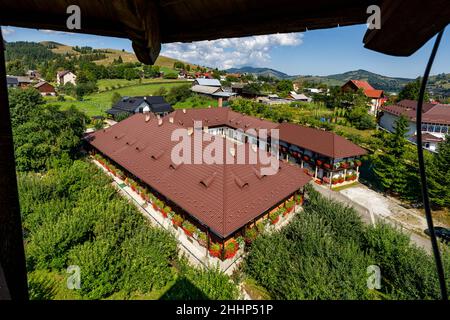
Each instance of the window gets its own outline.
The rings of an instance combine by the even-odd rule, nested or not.
[[[422,124],[422,131],[427,131],[427,124]]]
[[[441,130],[441,126],[440,125],[436,125],[434,129],[434,132],[439,133]]]
[[[441,129],[441,133],[448,133],[448,126],[442,126]]]

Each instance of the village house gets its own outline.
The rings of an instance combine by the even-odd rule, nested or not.
[[[299,94],[294,91],[291,91],[289,95],[289,98],[295,101],[307,102],[311,102],[312,100],[313,99],[301,93]]]
[[[76,75],[70,71],[64,70],[66,71],[61,71],[57,73],[57,85],[60,86],[64,85],[68,83],[73,83],[71,84],[76,85]]]
[[[432,151],[436,151],[439,143],[443,141],[450,132],[450,105],[439,104],[435,103],[424,103],[422,111],[422,130],[423,148]],[[394,132],[395,128],[395,123],[399,118],[400,116],[404,116],[408,121],[408,128],[407,137],[409,141],[416,143],[416,118],[417,102],[412,100],[403,100],[392,105],[383,106],[380,111],[378,119],[379,126],[390,132]]]
[[[18,86],[21,88],[26,88],[30,86],[32,82],[32,79],[28,76],[18,76],[16,77],[18,81]]]
[[[229,91],[225,91],[222,87],[221,82],[217,79],[209,79],[199,78],[194,81],[192,86],[191,91],[195,93],[213,98],[218,99],[220,107],[221,105],[222,107],[223,101],[227,101],[236,96],[236,93]]]
[[[45,81],[42,81],[32,86],[40,92],[42,96],[55,96],[56,94],[56,92],[54,86]]]
[[[340,89],[344,92],[356,92],[361,89],[366,97],[370,98],[370,114],[377,115],[380,108],[388,99],[384,96],[384,91],[375,89],[367,82],[362,80],[350,80],[344,84]]]
[[[135,97],[122,97],[117,103],[112,106],[112,108],[106,111],[107,114],[114,118],[119,114],[125,113],[131,115],[137,113],[142,113],[148,111],[155,115],[164,116],[173,111],[173,107],[164,100],[164,97],[160,96],[137,96]]]
[[[26,73],[27,76],[31,78],[29,79],[36,80],[40,80],[41,78],[41,74],[36,70],[28,70]]]

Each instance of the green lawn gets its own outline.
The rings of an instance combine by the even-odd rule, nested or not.
[[[178,82],[182,83],[187,82],[183,80],[171,79],[166,79],[156,78],[154,79],[142,79],[140,84],[138,79],[133,80],[119,79],[102,79],[97,81],[97,84],[100,92],[101,91],[110,90],[114,87],[126,87],[146,84],[163,83],[171,83]]]
[[[66,101],[62,102],[58,101],[53,97],[46,98],[47,103],[50,104],[60,105],[63,110],[68,108],[73,105],[79,110],[85,112],[88,116],[105,115],[105,111],[111,108],[112,103],[111,102],[113,93],[117,92],[122,96],[134,96],[153,95],[161,86],[169,90],[173,87],[188,83],[190,83],[185,81],[170,81],[164,80],[167,82],[161,83],[149,83],[120,88],[118,89],[92,94],[85,97],[83,101],[78,101],[70,97],[66,97]]]

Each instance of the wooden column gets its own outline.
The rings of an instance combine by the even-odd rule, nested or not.
[[[17,184],[13,142],[11,122],[10,117],[6,76],[3,38],[0,29],[0,209],[0,264],[3,270],[4,279],[8,288],[0,287],[2,297],[6,296],[7,289],[9,288],[9,295],[12,300],[28,300],[27,276],[26,271],[22,229]]]

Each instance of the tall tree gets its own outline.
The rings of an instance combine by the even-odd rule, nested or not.
[[[431,162],[426,165],[429,170],[428,175],[428,182],[430,198],[431,202],[434,207],[445,207],[450,208],[450,136],[447,136],[445,141],[439,144],[438,153],[433,158]]]
[[[384,134],[384,151],[374,154],[372,159],[373,167],[373,171],[383,189],[390,192],[401,193],[407,188],[408,178],[407,174],[408,172],[405,161],[406,141],[405,136],[407,132],[408,124],[407,119],[402,116],[395,122],[395,131],[391,134]]]
[[[398,98],[398,100],[402,100],[406,99],[411,100],[415,100],[417,101],[419,97],[419,93],[421,84],[421,78],[418,78],[414,81],[410,82],[407,84],[405,86],[399,93]],[[429,101],[429,96],[427,92],[425,92],[424,101]]]

